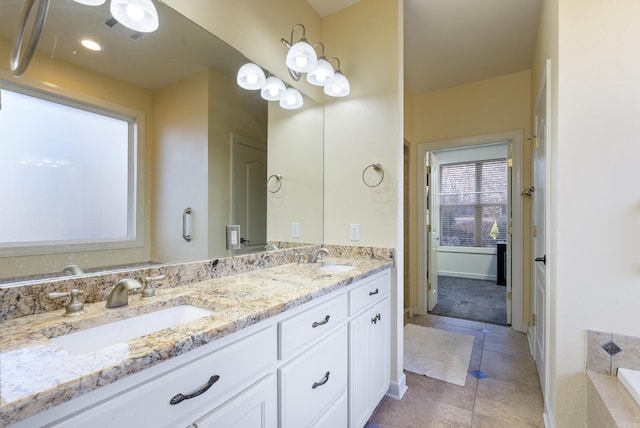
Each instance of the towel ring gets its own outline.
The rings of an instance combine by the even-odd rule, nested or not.
[[[363,171],[362,176],[362,180],[363,182],[366,186],[371,188],[379,186],[382,182],[384,178],[384,170],[381,164],[379,163],[375,163],[368,165]],[[368,183],[365,177],[366,172],[371,168],[376,172],[380,173],[380,179],[374,184]]]
[[[49,4],[49,0],[39,0],[33,27],[29,36],[24,52],[22,52],[23,45],[23,41],[28,20],[36,0],[27,0],[24,4],[20,16],[17,34],[13,46],[10,62],[11,68],[14,76],[18,77],[22,75],[28,66],[34,53],[46,20]]]
[[[267,183],[266,183],[268,191],[271,193],[276,193],[281,189],[282,183],[282,175],[280,174],[273,174],[267,179]],[[278,183],[277,188],[276,187],[274,191],[269,187],[270,181],[274,178],[276,179]]]

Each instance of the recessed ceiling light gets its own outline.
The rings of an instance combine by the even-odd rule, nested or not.
[[[102,49],[101,45],[97,42],[89,39],[81,39],[81,44],[86,48],[93,51],[101,51]]]

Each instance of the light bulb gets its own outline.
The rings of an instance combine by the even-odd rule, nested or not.
[[[249,75],[247,75],[246,79],[248,83],[252,85],[256,83],[258,80],[258,76],[253,74]]]
[[[144,18],[145,14],[144,9],[140,6],[136,4],[131,3],[127,5],[126,10],[127,14],[132,20],[136,21],[140,21]]]
[[[307,58],[302,56],[295,57],[296,63],[299,67],[305,67],[308,62]]]

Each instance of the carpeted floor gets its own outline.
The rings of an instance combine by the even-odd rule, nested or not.
[[[496,285],[494,281],[490,281],[444,276],[438,276],[438,302],[431,314],[478,321],[501,325],[507,325],[506,310],[506,294],[505,286]]]

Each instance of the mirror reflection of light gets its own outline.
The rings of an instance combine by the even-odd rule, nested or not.
[[[87,39],[82,39],[80,43],[86,48],[93,51],[101,51],[102,49],[101,45],[97,42],[93,40]]]
[[[145,13],[143,8],[139,5],[131,3],[127,5],[126,10],[127,14],[132,20],[137,21],[141,21],[144,17]]]
[[[62,159],[60,160],[54,160],[46,158],[41,159],[24,159],[17,162],[21,165],[28,166],[46,167],[53,168],[59,168],[69,166],[70,162],[67,160]]]

